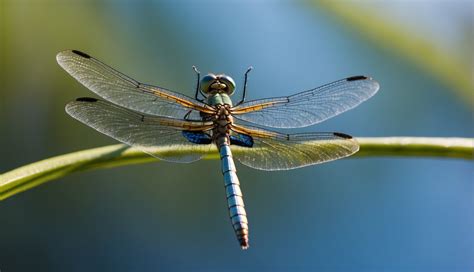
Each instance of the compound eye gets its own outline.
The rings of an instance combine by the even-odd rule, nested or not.
[[[211,88],[211,86],[217,79],[216,75],[212,74],[209,74],[205,76],[201,79],[201,85],[200,87],[203,92],[203,93],[207,94],[210,92]]]
[[[219,81],[223,83],[227,86],[227,90],[226,91],[228,95],[232,95],[234,93],[235,87],[235,83],[233,79],[229,76],[225,75],[221,75],[219,78]]]

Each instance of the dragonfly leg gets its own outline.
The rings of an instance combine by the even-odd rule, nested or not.
[[[196,72],[197,76],[196,90],[195,95],[195,99],[201,102],[203,102],[203,99],[198,98],[199,93],[201,93],[201,95],[203,95],[201,90],[200,89],[200,72],[197,68],[197,67],[193,65],[192,67],[195,72]]]
[[[254,67],[250,66],[245,73],[243,92],[243,95],[241,101],[236,104],[236,106],[241,104],[245,101],[246,91],[247,84],[248,74],[253,68]]]
[[[183,118],[183,119],[188,120],[190,113],[191,115],[192,110],[189,110],[185,115]]]

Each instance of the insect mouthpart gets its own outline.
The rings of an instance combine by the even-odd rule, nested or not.
[[[211,84],[210,88],[216,90],[223,90],[227,88],[227,85],[217,80],[216,82],[215,80],[215,82]]]

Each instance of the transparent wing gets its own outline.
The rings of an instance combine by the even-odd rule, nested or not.
[[[184,95],[173,92],[159,87],[143,84],[117,71],[96,59],[82,52],[75,50],[67,50],[57,54],[57,60],[58,64],[83,85],[105,99],[115,104],[140,112],[147,114],[182,119],[187,113],[190,120],[200,120],[199,111],[209,113],[213,112],[211,107]]]
[[[257,100],[247,102],[233,108],[231,113],[238,119],[269,127],[284,128],[294,128],[303,127],[318,123],[330,118],[355,107],[375,94],[379,88],[379,84],[372,79],[364,76],[356,76],[337,81],[320,87],[296,94],[292,96]]]
[[[359,145],[351,136],[340,133],[326,132],[316,133],[284,134],[257,128],[234,126],[234,132],[238,134],[242,134],[251,136],[253,140],[253,147],[232,146],[234,156],[244,165],[257,169],[270,171],[277,170],[286,170],[293,169],[334,160],[349,156],[353,154],[359,150]]]
[[[204,131],[212,128],[212,123],[206,122],[194,122],[161,117],[157,117],[141,114],[115,105],[106,101],[103,101],[92,98],[81,98],[71,102],[66,105],[66,112],[76,119],[102,133],[160,159],[173,162],[190,162],[198,160],[207,152],[214,148],[212,144],[193,144],[183,136],[183,131]],[[160,151],[159,155],[154,152]]]

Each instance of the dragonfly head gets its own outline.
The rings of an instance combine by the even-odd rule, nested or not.
[[[235,83],[233,79],[229,76],[222,74],[217,75],[210,73],[202,78],[201,83],[201,89],[204,94],[208,95],[219,93],[224,93],[228,95],[233,95],[235,88]]]

